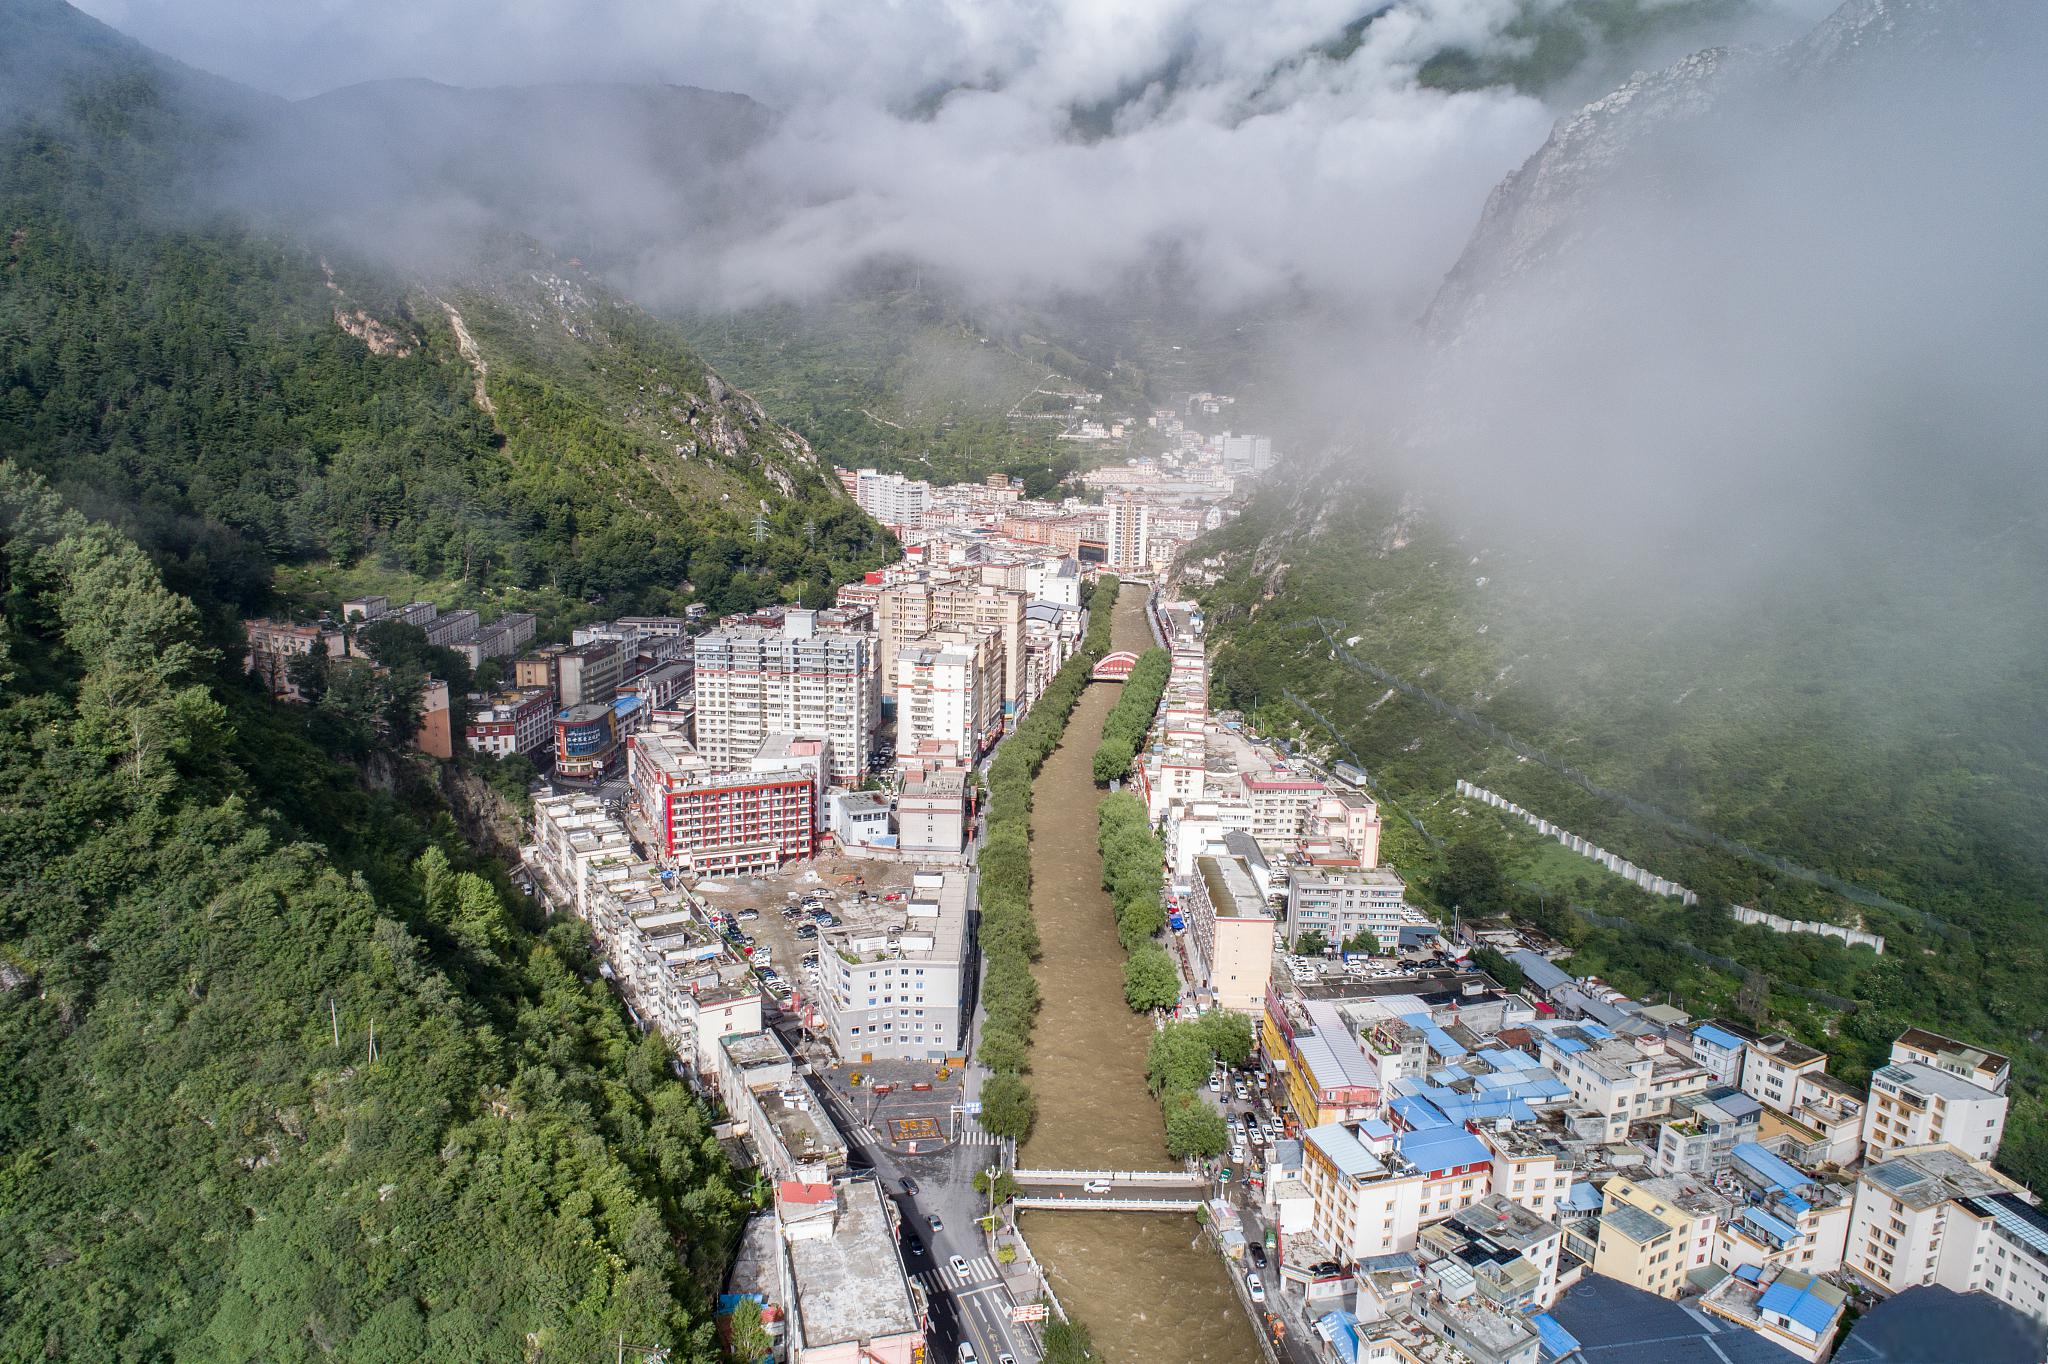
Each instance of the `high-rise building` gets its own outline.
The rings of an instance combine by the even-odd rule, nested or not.
[[[696,642],[696,723],[698,752],[717,770],[742,769],[773,731],[791,731],[824,735],[831,745],[831,781],[843,785],[855,785],[862,775],[872,735],[880,721],[880,684],[874,638],[862,632],[818,630],[816,611],[787,611],[779,628],[749,625],[709,631]]]
[[[931,503],[932,489],[931,483],[873,469],[862,469],[857,472],[852,490],[857,504],[863,511],[892,530],[914,528]]]
[[[1861,1131],[1870,1161],[1881,1160],[1889,1150],[1945,1142],[1971,1158],[1988,1161],[1997,1157],[2007,1112],[2010,1063],[2007,1057],[1914,1027],[1903,1032],[1893,1045],[1890,1062],[1873,1073]]]
[[[895,658],[894,679],[899,753],[912,753],[927,740],[951,742],[965,761],[973,761],[1000,737],[1003,723],[1001,639],[993,629],[941,631],[902,649]]]
[[[1131,494],[1120,494],[1109,499],[1108,565],[1114,570],[1140,570],[1150,563],[1151,507],[1149,503]]]

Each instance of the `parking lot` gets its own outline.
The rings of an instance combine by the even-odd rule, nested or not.
[[[878,914],[893,904],[887,897],[907,893],[913,869],[900,863],[827,854],[774,875],[699,882],[693,887],[713,914],[722,916],[737,934],[738,945],[756,965],[779,1005],[792,1008],[811,980],[804,961],[817,951],[819,933],[828,926]]]

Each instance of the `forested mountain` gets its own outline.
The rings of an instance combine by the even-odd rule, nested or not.
[[[347,746],[322,712],[275,706],[240,676],[233,613],[272,606],[276,570],[355,569],[583,614],[709,600],[721,610],[828,586],[887,551],[807,445],[721,381],[667,328],[531,241],[481,234],[430,267],[364,257],[314,225],[220,197],[280,103],[164,61],[53,0],[4,0],[0,12],[0,1048],[0,1357],[94,1360],[589,1360],[634,1344],[714,1360],[710,1302],[751,1199],[658,1040],[631,1029],[595,974],[575,924],[544,925],[465,844],[435,785],[374,717]]]
[[[2034,983],[2047,968],[2048,673],[2048,496],[2039,462],[2045,341],[2037,316],[2013,301],[2043,297],[2036,254],[2005,236],[2043,196],[2041,110],[2024,92],[2048,26],[2035,6],[1930,0],[1852,0],[1805,39],[1775,52],[1700,53],[1561,120],[1548,145],[1503,185],[1437,306],[1413,404],[1374,413],[1321,462],[1260,493],[1246,517],[1205,543],[1222,577],[1204,593],[1220,642],[1216,674],[1225,696],[1366,767],[1404,816],[1397,843],[1416,869],[1450,873],[1444,907],[1522,912],[1577,943],[1576,969],[1701,1010],[1739,1008],[1827,1046],[1853,1078],[1912,1020],[2015,1054],[2018,1097],[2003,1160],[2031,1181],[2048,1177],[2041,1093],[2048,1008]],[[1702,894],[1698,910],[1649,896],[1451,794],[1465,777]],[[1887,937],[1885,955],[1733,924],[1729,904],[1865,926]],[[1475,840],[1506,862],[1506,885],[1445,868],[1448,851]]]
[[[0,1357],[89,1360],[494,1359],[582,1360],[616,1340],[675,1346],[681,1359],[713,1359],[707,1308],[745,1204],[701,1109],[670,1075],[662,1042],[630,1031],[592,971],[575,924],[540,928],[471,857],[429,794],[374,796],[299,734],[300,718],[216,677],[192,604],[169,592],[132,542],[66,508],[38,477],[0,463],[0,1052],[8,1058],[0,1108]]]
[[[0,8],[0,85],[45,95],[8,101],[0,134],[0,446],[52,478],[90,514],[116,517],[168,563],[176,587],[250,610],[266,598],[270,562],[374,560],[416,575],[627,609],[700,598],[732,610],[810,583],[812,592],[876,561],[885,537],[857,512],[808,446],[723,383],[668,329],[539,246],[485,226],[429,259],[365,258],[326,224],[298,225],[277,205],[242,213],[220,195],[268,154],[252,130],[279,116],[277,102],[183,70],[52,0],[10,0]]]

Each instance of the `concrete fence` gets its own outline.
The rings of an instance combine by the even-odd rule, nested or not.
[[[1653,894],[1676,897],[1689,906],[1698,904],[1698,894],[1682,885],[1638,866],[1558,826],[1494,792],[1461,778],[1456,783],[1457,793],[1517,817],[1538,831]]]
[[[1849,945],[1864,945],[1872,947],[1877,954],[1883,954],[1885,943],[1883,936],[1863,930],[1821,921],[1795,921],[1748,906],[1733,906],[1730,913],[1738,923],[1759,925],[1778,933],[1802,933],[1835,938]]]

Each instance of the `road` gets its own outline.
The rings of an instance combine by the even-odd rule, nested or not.
[[[1004,1162],[998,1145],[954,1143],[935,1153],[905,1154],[871,1139],[861,1114],[834,1085],[818,1086],[856,1161],[872,1169],[901,1209],[906,1269],[924,1285],[932,1305],[931,1357],[936,1360],[955,1359],[960,1338],[971,1340],[982,1364],[996,1364],[1006,1353],[1021,1364],[1032,1364],[1039,1356],[1029,1329],[1010,1322],[1013,1301],[975,1220],[987,1212],[984,1199],[971,1188],[976,1171]],[[954,1272],[949,1261],[956,1255],[968,1267],[965,1275]],[[905,1192],[905,1178],[915,1181],[916,1194]],[[929,1222],[935,1216],[941,1224],[935,1232]]]

